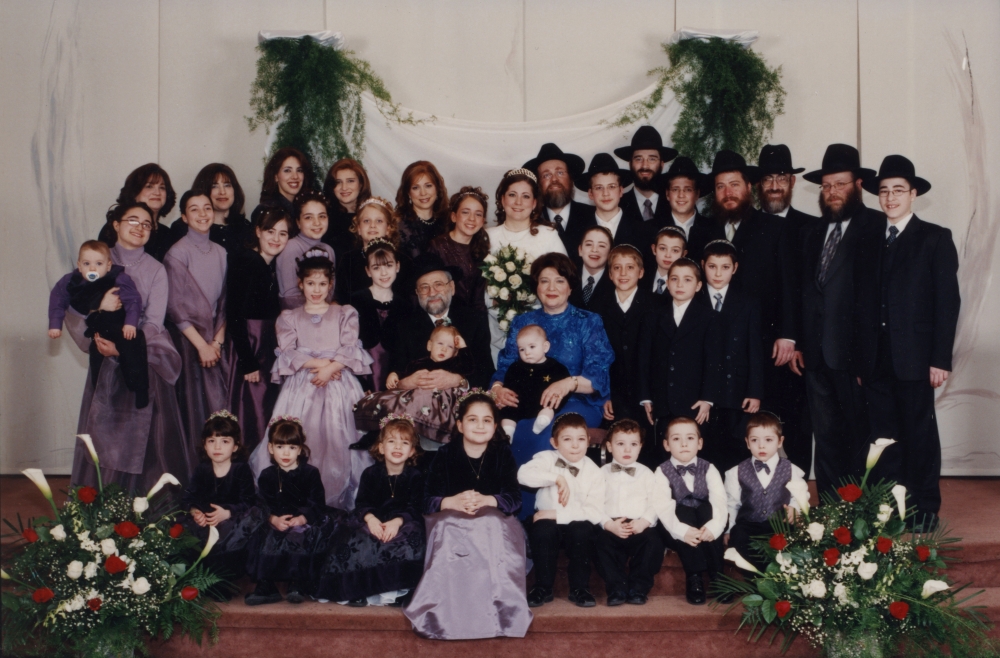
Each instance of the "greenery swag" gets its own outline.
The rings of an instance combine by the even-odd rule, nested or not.
[[[735,42],[717,38],[707,40],[687,39],[674,44],[664,43],[663,47],[671,63],[670,67],[658,67],[648,72],[660,78],[652,94],[627,107],[612,125],[621,127],[646,118],[662,103],[664,90],[670,88],[683,109],[671,137],[673,147],[702,167],[710,167],[715,153],[723,149],[729,149],[741,154],[749,161],[755,161],[761,149],[773,131],[775,117],[783,114],[785,91],[781,85],[781,67],[772,70],[759,55]]]

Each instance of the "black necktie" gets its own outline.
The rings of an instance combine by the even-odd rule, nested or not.
[[[695,475],[696,464],[688,464],[686,465],[676,465],[675,468],[678,474],[682,476],[686,473],[690,473],[691,475]]]
[[[644,203],[643,220],[646,221],[650,220],[654,217],[653,212],[652,203],[650,199],[646,199]]]
[[[634,466],[624,467],[617,463],[613,463],[610,470],[613,473],[624,471],[628,476],[634,476],[636,470]]]
[[[723,305],[723,297],[721,293],[715,293],[714,297],[716,301],[714,308],[715,311],[721,312]]]
[[[573,477],[577,476],[579,472],[579,468],[575,466],[570,465],[562,459],[560,457],[555,463],[556,468],[563,468],[568,470]]]
[[[821,255],[820,268],[818,276],[818,281],[820,285],[824,285],[828,269],[832,261],[842,237],[842,222],[837,221],[834,225],[833,229],[827,238]]]
[[[896,226],[890,226],[888,230],[889,234],[886,240],[886,246],[890,245],[898,238],[899,230]]]
[[[565,229],[564,228],[562,224],[563,220],[563,218],[560,214],[556,214],[554,218],[558,231],[561,232]]]
[[[770,467],[765,463],[758,460],[754,460],[754,466],[757,472],[764,470],[768,474],[770,474]]]
[[[663,294],[664,290],[665,282],[663,278],[658,278],[656,282],[656,287],[655,294]]]
[[[584,302],[585,304],[589,303],[591,297],[595,286],[595,281],[593,276],[589,276],[587,283],[584,287],[582,291]]]

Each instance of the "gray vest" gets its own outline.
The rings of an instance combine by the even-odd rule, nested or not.
[[[706,475],[710,464],[700,457],[695,465],[694,478],[694,492],[690,491],[685,483],[683,478],[677,471],[673,463],[669,460],[660,465],[660,469],[671,484],[674,499],[678,504],[694,508],[699,506],[703,501],[707,501],[709,497]]]
[[[765,522],[774,512],[779,511],[790,502],[791,496],[785,485],[790,481],[792,472],[790,461],[784,458],[780,458],[769,486],[765,490],[757,476],[752,457],[738,464],[738,479],[741,489],[741,504],[736,521],[745,521],[757,523]]]

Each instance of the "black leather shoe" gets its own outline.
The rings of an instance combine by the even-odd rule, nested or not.
[[[283,597],[271,581],[262,581],[257,583],[253,592],[247,594],[244,598],[246,605],[253,606],[280,602]]]
[[[534,586],[527,595],[527,600],[529,607],[539,607],[548,602],[552,602],[554,598],[551,589],[538,586]]]
[[[630,592],[627,599],[627,603],[633,605],[643,605],[647,603],[648,599],[647,595],[637,592]]]
[[[355,608],[365,607],[368,605],[367,598],[360,598],[358,599],[350,600],[347,604],[348,607],[357,607]]]
[[[626,602],[627,598],[626,593],[618,591],[608,594],[607,599],[607,605],[610,607],[620,606]]]
[[[571,590],[568,597],[568,600],[580,607],[596,607],[596,600],[590,592],[584,588]]]
[[[297,584],[291,584],[285,596],[286,601],[293,604],[299,604],[305,602],[307,597],[303,592],[303,588]]]
[[[702,573],[690,574],[687,576],[686,591],[686,598],[688,602],[693,605],[703,605],[706,601],[706,597],[702,575]]]

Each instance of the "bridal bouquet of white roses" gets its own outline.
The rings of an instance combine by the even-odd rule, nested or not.
[[[986,637],[987,619],[977,608],[959,606],[973,596],[955,599],[964,586],[953,589],[945,574],[950,558],[945,556],[960,539],[946,536],[943,527],[926,534],[906,530],[915,512],[906,506],[906,487],[889,481],[868,486],[867,479],[882,451],[896,442],[882,438],[870,447],[866,474],[859,485],[849,480],[835,494],[822,493],[823,505],[810,510],[808,489],[802,481],[787,486],[803,513],[793,525],[776,514],[771,520],[774,535],[757,539],[752,547],[771,561],[762,573],[733,548],[726,550],[726,558],[754,577],[746,582],[724,577],[714,590],[718,595],[739,597],[744,609],[740,627],[749,626],[752,639],[757,639],[770,627],[785,634],[784,652],[799,634],[806,636],[812,645],[824,647],[827,655],[864,657],[940,655],[945,649],[952,656],[992,655],[991,641]]]
[[[506,333],[513,319],[531,308],[536,301],[536,297],[530,289],[529,281],[532,259],[521,249],[509,245],[500,249],[494,254],[488,254],[480,268],[487,283],[487,292],[497,313],[500,329]]]

